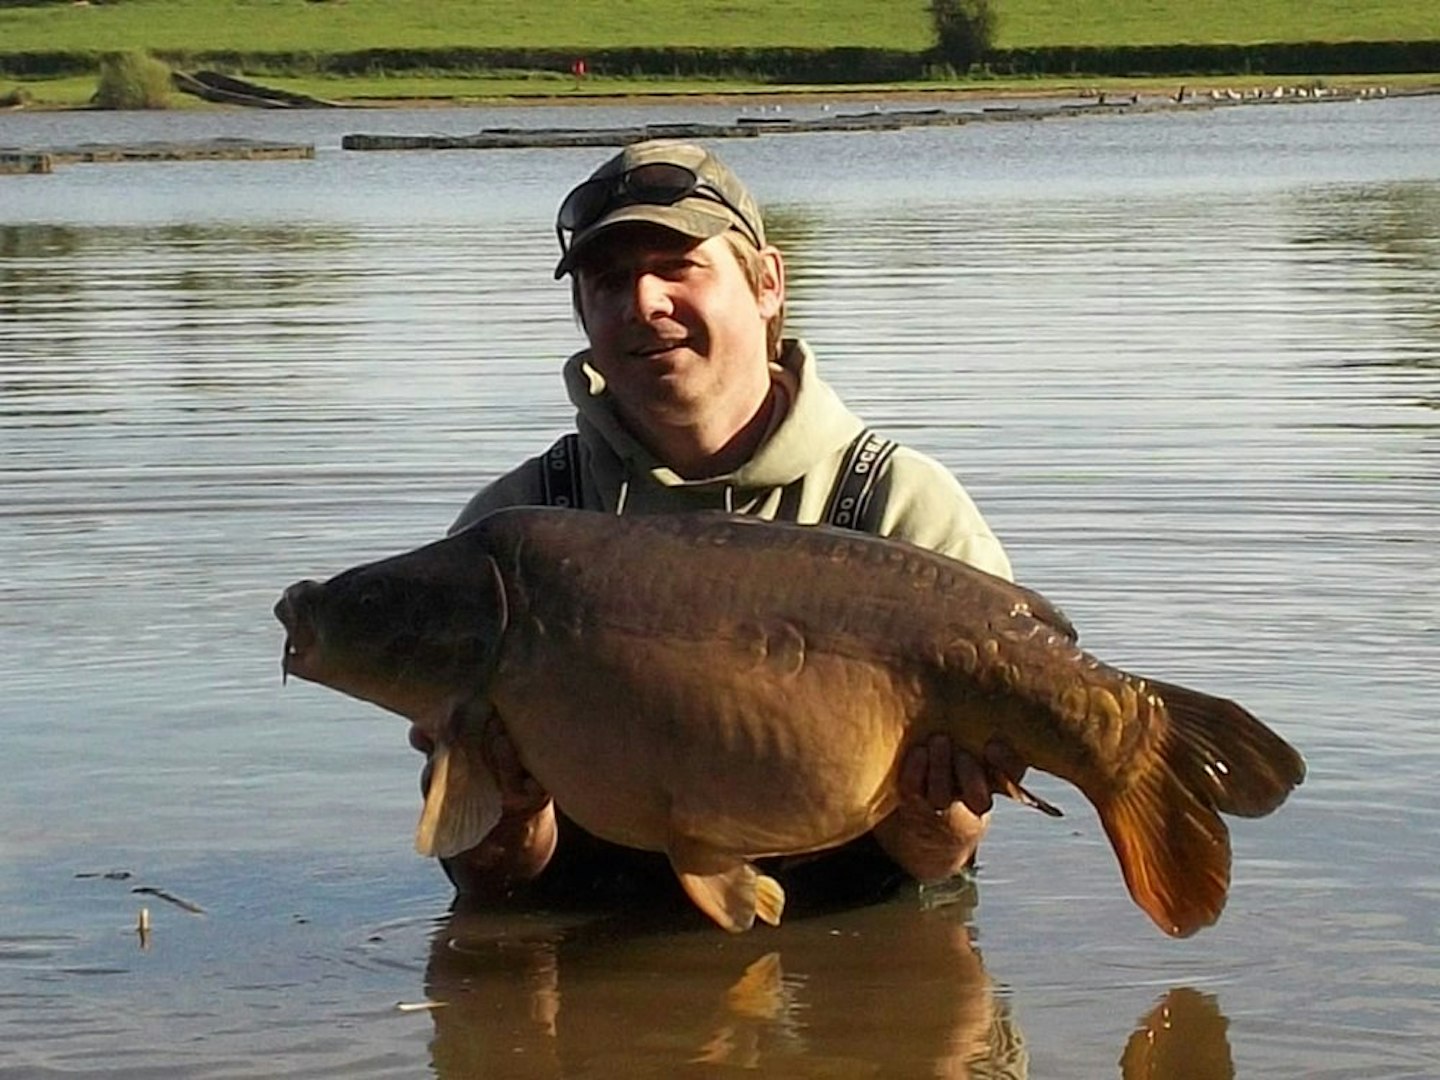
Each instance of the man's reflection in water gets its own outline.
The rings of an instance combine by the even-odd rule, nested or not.
[[[779,1076],[810,1075],[1020,1078],[1028,1075],[1025,1046],[1004,1002],[997,1000],[968,930],[973,890],[921,911],[913,891],[883,903],[827,914],[801,912],[780,926],[732,936],[720,933],[691,910],[588,919],[476,910],[456,912],[436,930],[425,982],[430,999],[447,1004],[433,1011],[435,1072],[447,1080],[464,1077],[667,1076],[704,1064],[722,1064]]]

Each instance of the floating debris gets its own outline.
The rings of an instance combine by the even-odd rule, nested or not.
[[[146,886],[137,886],[130,891],[136,894],[152,895],[176,906],[193,914],[202,915],[206,913],[201,906],[161,888]]]

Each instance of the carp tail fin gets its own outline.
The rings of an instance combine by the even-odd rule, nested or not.
[[[1156,768],[1117,797],[1096,802],[1100,820],[1118,858],[1130,896],[1164,932],[1183,938],[1215,922],[1224,906],[1229,885],[1230,853],[1228,831],[1216,812],[1178,784],[1170,771]]]
[[[1281,737],[1237,703],[1164,682],[1149,681],[1149,686],[1163,699],[1175,741],[1183,750],[1182,762],[1189,766],[1187,780],[1207,792],[1215,807],[1224,813],[1247,817],[1262,817],[1279,807],[1293,789],[1304,781],[1305,765],[1302,756]]]
[[[1244,709],[1232,702],[1169,684],[1151,683],[1168,717],[1160,749],[1148,766],[1122,792],[1094,800],[1103,825],[1117,854],[1128,889],[1138,905],[1167,933],[1181,938],[1215,922],[1224,906],[1229,886],[1231,854],[1228,831],[1218,812],[1257,817],[1274,810],[1304,777],[1301,755]]]
[[[443,741],[437,744],[431,758],[431,778],[420,820],[416,830],[415,847],[423,855],[449,859],[478,845],[501,819],[501,793],[496,780],[477,752],[460,742]]]
[[[694,843],[681,843],[671,847],[669,855],[672,866],[685,892],[696,906],[725,930],[738,933],[750,929],[757,918],[770,925],[779,925],[785,901],[783,889],[775,880],[761,873],[748,862],[716,852]]]

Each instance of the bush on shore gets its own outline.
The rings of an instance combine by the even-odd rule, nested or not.
[[[143,51],[104,54],[100,61],[98,87],[92,103],[102,109],[164,109],[169,106],[171,87],[171,72],[168,65]]]

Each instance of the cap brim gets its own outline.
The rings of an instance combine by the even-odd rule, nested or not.
[[[557,280],[573,270],[578,259],[597,239],[618,226],[636,223],[655,225],[697,240],[705,240],[720,235],[738,223],[725,207],[692,197],[670,205],[634,204],[618,208],[576,235],[557,265],[554,276]]]

